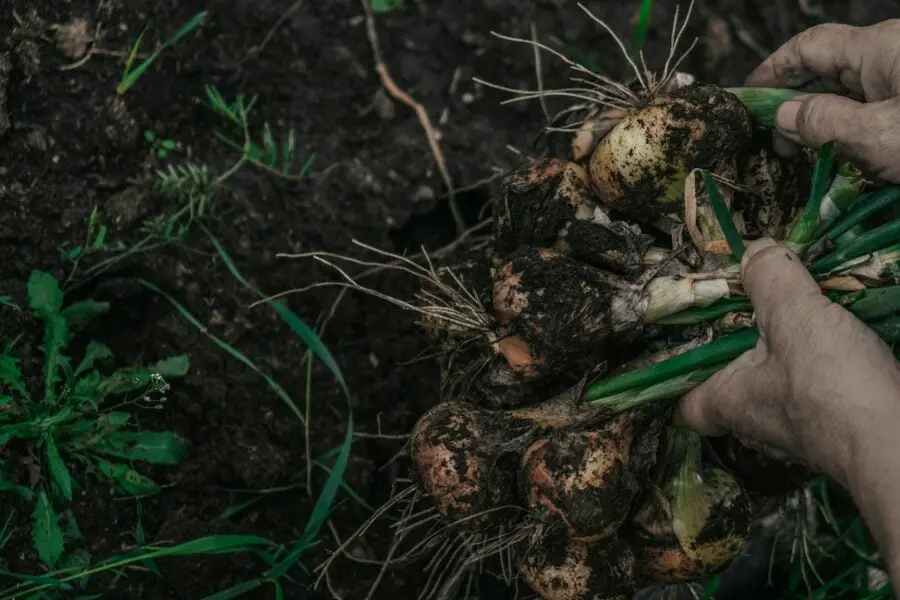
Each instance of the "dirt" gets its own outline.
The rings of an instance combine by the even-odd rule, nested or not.
[[[107,243],[135,243],[145,217],[174,208],[151,188],[155,170],[194,160],[221,174],[236,158],[234,151],[214,137],[226,124],[205,105],[204,84],[216,85],[227,98],[257,96],[251,126],[258,134],[266,121],[278,137],[294,128],[299,161],[316,152],[309,178],[294,183],[252,169],[237,174],[216,197],[217,216],[208,226],[253,286],[270,294],[333,279],[333,272],[313,260],[280,258],[276,253],[321,250],[363,256],[353,239],[394,252],[434,251],[457,238],[443,183],[414,111],[386,96],[374,67],[360,3],[348,0],[326,2],[191,0],[6,0],[0,12],[0,292],[22,301],[27,275],[37,267],[64,278],[70,269],[59,248],[82,243],[92,209],[110,229]],[[123,363],[145,364],[177,352],[191,355],[189,376],[174,382],[164,409],[139,412],[141,427],[174,431],[192,442],[190,458],[178,467],[155,467],[147,473],[165,485],[163,492],[138,503],[110,496],[107,486],[87,477],[71,505],[94,561],[135,546],[139,522],[149,542],[183,541],[217,533],[253,534],[289,544],[301,536],[313,506],[305,489],[270,490],[304,482],[306,455],[302,426],[257,373],[230,357],[156,295],[132,281],[140,275],[178,298],[210,332],[233,345],[281,384],[303,406],[306,381],[303,345],[267,306],[248,307],[257,297],[233,278],[202,232],[195,232],[184,249],[170,248],[140,256],[74,291],[73,299],[90,296],[113,302],[113,310],[85,334],[108,344]],[[437,125],[450,177],[462,191],[457,198],[467,225],[474,225],[498,184],[496,178],[527,154],[544,118],[537,102],[499,106],[509,95],[473,83],[473,75],[513,88],[535,87],[531,49],[492,38],[491,30],[528,38],[532,22],[542,40],[552,34],[613,74],[623,67],[612,43],[571,2],[491,0],[479,3],[409,0],[403,9],[376,17],[384,59],[396,83],[420,102]],[[346,373],[357,430],[402,435],[439,396],[440,373],[414,315],[358,293],[347,294],[329,319],[339,289],[318,288],[283,299],[308,323],[328,321],[322,337]],[[689,34],[708,39],[682,66],[707,82],[737,85],[761,58],[754,45],[768,51],[820,18],[802,14],[799,1],[722,0],[699,2]],[[265,567],[253,558],[238,557],[160,559],[161,578],[143,569],[129,569],[110,592],[111,577],[92,576],[88,590],[113,598],[199,598],[260,575]],[[358,438],[344,480],[373,507],[385,500],[397,478],[407,476],[406,463],[393,460],[402,440]],[[312,453],[318,455],[340,444],[347,419],[347,405],[329,372],[318,362],[313,369],[310,425]],[[145,50],[203,9],[210,11],[206,25],[174,46],[122,97],[116,94],[125,58],[143,28]],[[0,565],[6,571],[41,574],[30,540],[29,508],[6,493],[1,508],[16,510]],[[897,1],[824,1],[827,19],[865,25],[897,14]],[[373,598],[411,597],[425,585],[422,565],[411,565],[384,576]],[[335,584],[344,598],[364,598],[379,572],[376,566],[342,562]],[[675,3],[655,2],[646,55],[652,65],[662,62]],[[639,1],[586,3],[624,35]],[[415,282],[399,273],[383,272],[365,279],[367,286],[406,299],[416,290]],[[336,533],[345,538],[369,513],[344,495],[332,518]],[[296,568],[285,598],[330,597],[326,589],[310,590],[311,576]],[[357,557],[384,557],[389,542],[383,531],[352,550]],[[311,570],[336,544],[327,528],[302,561]],[[157,157],[144,135],[148,130],[179,145],[165,160]],[[255,496],[250,490],[269,490],[259,502],[229,518],[215,520],[227,508]],[[484,577],[481,597],[513,598],[515,591]],[[544,58],[544,85],[560,87],[566,73]],[[20,322],[4,314],[4,344],[20,330]],[[248,595],[268,599],[270,587]]]

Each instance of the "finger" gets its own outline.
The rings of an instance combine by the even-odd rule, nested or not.
[[[840,155],[852,161],[869,174],[887,181],[900,182],[900,164],[893,158],[900,148],[900,128],[896,125],[900,117],[900,99],[869,103],[861,103],[846,97],[826,94],[811,94],[782,104],[776,116],[776,130],[794,142],[817,148],[831,141],[835,141]]]
[[[847,70],[859,72],[865,45],[860,35],[861,28],[841,24],[829,23],[813,27],[795,36],[785,43],[754,70],[746,79],[746,85],[757,87],[799,87],[819,77],[841,81],[843,72]]]
[[[779,245],[772,239],[766,238],[752,242],[747,248],[741,264],[741,276],[742,286],[752,302],[760,330],[766,335],[775,334],[789,337],[801,323],[790,316],[807,307],[817,307],[820,300],[825,300],[820,288],[797,255],[786,247]]]
[[[769,376],[765,364],[763,345],[745,353],[680,400],[678,411],[682,421],[689,427],[705,436],[720,436],[732,432],[754,436],[763,428],[768,417],[751,415],[764,410],[763,399],[779,397],[781,378]],[[748,431],[746,424],[752,425]]]
[[[793,158],[801,151],[801,145],[781,133],[776,129],[773,133],[773,143],[772,148],[776,153],[785,158]]]

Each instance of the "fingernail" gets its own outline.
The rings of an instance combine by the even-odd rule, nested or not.
[[[783,103],[779,108],[776,115],[776,127],[784,133],[790,135],[797,133],[797,117],[803,101],[794,99]]]
[[[770,238],[761,238],[752,242],[746,247],[744,255],[741,262],[741,267],[742,273],[750,259],[764,249],[769,247],[778,245],[774,239]]]

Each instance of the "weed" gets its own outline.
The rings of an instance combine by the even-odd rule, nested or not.
[[[71,501],[79,483],[70,470],[66,461],[79,463],[84,472],[107,482],[113,490],[132,496],[145,496],[157,493],[161,487],[133,467],[135,462],[165,465],[179,464],[187,452],[188,441],[169,431],[141,431],[134,428],[130,407],[162,407],[169,385],[164,378],[184,376],[189,366],[188,357],[183,355],[168,358],[146,368],[105,369],[113,360],[112,352],[105,344],[89,341],[77,365],[66,352],[73,335],[93,319],[108,312],[108,303],[86,300],[64,306],[63,293],[56,279],[44,272],[34,270],[27,283],[27,301],[33,315],[43,323],[44,333],[41,349],[45,357],[42,375],[42,393],[36,396],[30,393],[15,352],[16,340],[7,345],[0,354],[0,449],[12,449],[14,444],[24,444],[15,450],[37,456],[42,476],[35,487],[24,487],[7,478],[0,458],[0,491],[15,493],[34,506],[32,514],[32,538],[40,559],[49,568],[86,566],[91,561],[84,551],[67,552],[66,542],[81,539],[72,511],[59,514],[58,503]]]
[[[173,46],[184,37],[200,26],[207,16],[207,11],[202,11],[194,16],[182,26],[147,58],[135,66],[135,61],[139,52],[141,43],[146,30],[141,33],[135,42],[127,59],[122,78],[117,86],[116,91],[119,95],[124,95],[155,62],[163,52]]]
[[[295,170],[296,156],[296,135],[292,128],[283,141],[276,140],[268,123],[263,124],[262,145],[255,142],[250,131],[249,116],[256,102],[256,96],[246,103],[243,95],[238,95],[234,102],[228,103],[216,87],[207,85],[205,89],[209,105],[216,113],[230,122],[240,130],[241,140],[237,141],[220,133],[216,133],[217,138],[240,153],[240,158],[216,180],[219,185],[248,163],[271,174],[290,180],[300,180],[306,177],[315,157],[313,153],[299,168]]]
[[[179,144],[174,140],[167,138],[161,138],[152,131],[147,129],[144,134],[145,139],[151,146],[151,151],[161,160],[166,159],[170,153],[179,150]]]
[[[108,558],[90,567],[53,569],[42,576],[21,575],[0,570],[0,574],[18,580],[19,584],[0,591],[0,600],[51,600],[74,597],[75,586],[82,584],[89,578],[106,572],[121,573],[123,569],[139,564],[145,564],[158,558],[248,553],[256,556],[268,564],[275,564],[284,551],[283,547],[267,539],[249,535],[214,535],[170,546],[146,545],[131,551]],[[280,590],[280,584],[276,581],[259,579],[249,583],[255,584],[244,591],[249,591],[264,584],[270,584]],[[236,595],[224,596],[220,592],[202,600],[213,600],[217,598],[236,597]],[[100,596],[77,596],[81,598],[96,598]]]

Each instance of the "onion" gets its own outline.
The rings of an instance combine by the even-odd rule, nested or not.
[[[631,600],[635,591],[634,569],[635,560],[630,548],[618,536],[613,536],[597,544],[591,544],[570,539],[557,531],[550,535],[540,537],[528,550],[520,566],[520,576],[531,588],[545,600]]]
[[[752,508],[748,494],[734,478],[724,471],[705,464],[701,469],[703,505],[703,518],[697,534],[685,548],[675,531],[681,517],[673,513],[673,506],[667,493],[657,485],[650,485],[630,524],[623,530],[623,534],[633,547],[637,562],[637,571],[640,576],[654,581],[667,582],[683,582],[696,581],[721,571],[741,552],[747,540],[752,520]]]
[[[497,352],[505,356],[514,370],[531,380],[579,369],[585,371],[601,359],[612,354],[618,344],[632,341],[645,324],[694,306],[706,306],[731,294],[725,279],[693,279],[691,275],[658,277],[645,285],[633,284],[614,274],[576,261],[554,250],[543,248],[522,248],[496,271],[493,289],[493,307],[498,320],[507,324],[494,345]]]
[[[505,445],[523,432],[522,423],[505,417],[503,413],[480,410],[470,404],[458,402],[449,402],[436,405],[422,416],[413,429],[410,438],[410,454],[420,487],[430,498],[440,514],[453,521],[476,529],[509,518],[501,507],[514,505],[516,501],[516,467],[521,453]]]
[[[640,222],[650,223],[667,213],[674,212],[673,205],[681,200],[686,176],[693,169],[716,170],[736,160],[749,142],[751,131],[748,112],[736,96],[715,86],[694,84],[655,98],[644,108],[624,118],[600,143],[592,155],[589,166],[590,181],[602,204],[623,213]]]
[[[653,240],[635,226],[620,222],[612,222],[603,210],[596,204],[585,169],[578,164],[557,159],[528,160],[505,178],[494,211],[495,250],[503,257],[524,246],[548,247],[586,263],[624,273],[630,276],[641,272],[641,256]]]
[[[640,484],[630,466],[631,458],[630,448],[631,434],[630,429],[616,436],[612,432],[562,431],[551,437],[538,440],[527,449],[523,458],[522,481],[528,505],[534,509],[542,509],[562,519],[573,538],[591,541],[607,537],[615,533],[626,519],[633,501],[640,489]]]
[[[611,274],[578,262],[554,250],[543,248],[524,248],[512,254],[508,262],[499,269],[495,279],[493,296],[495,313],[501,320],[510,323],[508,334],[497,343],[497,350],[507,357],[513,369],[531,379],[572,370],[579,367],[589,368],[596,360],[598,353],[607,350],[599,345],[615,336],[634,333],[648,302],[639,288]]]

